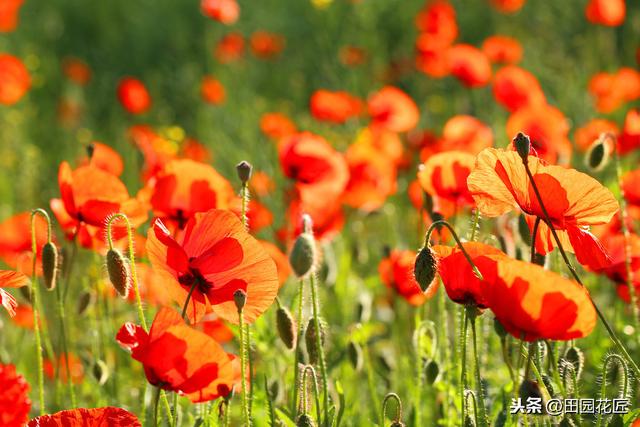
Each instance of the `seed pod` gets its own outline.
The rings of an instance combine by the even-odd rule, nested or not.
[[[519,132],[513,140],[513,143],[517,152],[523,161],[527,162],[530,151],[530,147],[531,145],[529,136],[521,132]]]
[[[239,312],[242,311],[246,303],[247,295],[245,291],[241,289],[239,289],[234,292],[233,297],[236,306]]]
[[[26,285],[28,286],[23,286],[19,288],[18,287],[19,291],[24,299],[30,304],[32,304],[31,297],[31,285]]]
[[[564,357],[565,360],[573,365],[575,369],[576,374],[576,378],[580,378],[584,365],[585,360],[584,358],[584,354],[578,347],[572,346],[566,350]]]
[[[428,385],[432,385],[436,380],[439,374],[439,367],[438,363],[434,360],[430,360],[427,364],[425,368],[425,378],[426,382]]]
[[[360,371],[363,365],[363,351],[361,346],[357,342],[349,341],[347,348],[347,352],[350,362],[355,371]]]
[[[311,233],[303,233],[298,236],[295,242],[289,257],[289,261],[292,268],[297,277],[301,278],[305,277],[312,272],[316,258],[316,246],[314,238]]]
[[[308,322],[305,334],[305,342],[310,364],[317,365],[319,358],[319,354],[320,350],[317,346],[317,332],[315,323],[312,317]],[[322,346],[324,346],[325,340],[325,326],[322,320],[319,321],[320,331],[320,342]]]
[[[105,362],[101,360],[97,360],[94,364],[92,370],[93,375],[97,382],[101,385],[105,384],[109,377],[109,369]]]
[[[543,374],[542,377],[543,383],[552,398],[556,394],[554,390],[552,381],[550,376],[546,374]]]
[[[79,295],[78,299],[77,308],[77,313],[79,316],[84,314],[87,309],[91,304],[93,299],[93,294],[89,291],[84,291]]]
[[[425,292],[429,289],[433,282],[437,271],[437,262],[435,254],[428,246],[421,249],[416,258],[414,268],[414,276],[422,291]]]
[[[527,401],[530,398],[538,398],[542,399],[543,397],[540,387],[537,381],[525,379],[520,386],[519,391],[519,395],[523,401]]]
[[[296,324],[290,312],[286,307],[282,306],[277,309],[276,316],[276,321],[278,333],[280,338],[285,345],[289,349],[294,349],[296,342]]]
[[[315,427],[316,425],[312,418],[307,414],[301,414],[298,418],[296,422],[296,427]]]
[[[42,248],[42,267],[44,283],[47,290],[54,290],[56,283],[58,268],[58,253],[57,248],[53,242],[46,242]]]
[[[122,253],[118,249],[112,248],[107,253],[106,260],[107,258],[107,269],[110,281],[120,296],[124,298],[128,296],[130,285],[130,278],[129,265]]]
[[[608,163],[610,156],[610,151],[609,146],[607,143],[607,137],[601,137],[592,143],[587,152],[585,156],[585,161],[586,165],[591,171],[596,172],[601,171]]]
[[[252,165],[246,161],[242,161],[236,165],[236,168],[237,174],[241,182],[244,183],[248,182],[251,177],[252,171]]]

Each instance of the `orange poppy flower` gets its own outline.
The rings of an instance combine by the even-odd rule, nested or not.
[[[490,81],[492,72],[491,65],[487,56],[480,49],[468,44],[457,44],[448,49],[447,54],[448,66],[450,73],[463,83],[466,87],[474,88],[484,86]]]
[[[349,168],[349,181],[342,196],[342,200],[346,205],[366,211],[372,211],[381,208],[388,197],[396,192],[396,169],[394,164],[384,153],[377,150],[373,145],[356,142],[349,147],[345,155]]]
[[[55,362],[48,359],[44,360],[43,370],[45,375],[53,381],[56,377],[56,371],[58,371],[57,376],[62,383],[66,383],[68,379],[67,363],[66,362],[67,358],[63,355],[60,355]],[[74,353],[68,353],[69,367],[71,374],[71,381],[75,384],[79,384],[83,382],[84,378],[84,369],[81,361]]]
[[[278,275],[278,280],[281,287],[290,276],[292,271],[290,266],[289,259],[276,245],[268,241],[260,240],[260,242],[265,250],[273,260],[275,263]]]
[[[624,67],[613,73],[607,73],[603,72],[595,74],[590,80],[588,86],[588,90],[596,102],[596,109],[602,113],[609,113],[614,111],[626,102],[634,101],[640,97],[640,73],[634,69],[629,67]]]
[[[118,83],[117,94],[118,98],[122,106],[131,114],[141,114],[147,111],[151,106],[151,98],[144,84],[139,80],[129,77],[125,77]]]
[[[626,11],[625,0],[590,0],[585,9],[585,14],[587,18],[591,23],[609,26],[619,26],[624,22]]]
[[[548,164],[530,154],[528,158],[529,166],[553,226],[566,250],[572,250],[580,263],[596,270],[608,265],[609,259],[598,240],[587,230],[588,226],[608,223],[618,211],[618,203],[610,191],[593,178],[576,170]],[[478,155],[475,168],[467,180],[469,190],[482,214],[489,217],[496,217],[514,209],[520,209],[527,215],[530,222],[536,217],[545,217],[529,181],[520,157],[516,151],[502,150],[487,148]],[[553,249],[555,243],[546,224],[541,221],[536,241],[536,248],[539,253],[545,254]]]
[[[506,14],[515,13],[523,7],[527,0],[490,0],[491,4],[499,11]]]
[[[418,70],[431,77],[437,78],[441,78],[449,75],[449,64],[447,52],[448,52],[448,46],[443,46],[439,40],[432,38],[429,34],[425,33],[419,35],[416,41],[416,47],[417,53],[415,66]]]
[[[341,91],[333,92],[321,89],[314,92],[310,100],[310,107],[311,113],[316,120],[341,124],[348,120],[361,114],[363,108],[362,101],[347,92]]]
[[[449,2],[441,0],[437,0],[428,3],[416,16],[415,23],[418,30],[430,39],[436,40],[439,45],[446,46],[451,45],[458,35],[458,28],[456,20],[456,12],[453,6]]]
[[[545,96],[538,81],[534,75],[518,66],[510,65],[502,68],[496,72],[493,82],[493,93],[496,101],[509,111],[513,112],[526,106],[537,105],[546,103]]]
[[[490,127],[473,116],[465,115],[456,115],[449,119],[445,124],[442,133],[442,138],[440,142],[441,147],[447,151],[456,150],[476,154],[483,149],[493,145],[493,133]]]
[[[190,218],[197,212],[203,212],[214,208],[221,209],[228,209],[235,195],[231,184],[212,167],[206,164],[197,162],[187,159],[169,161],[158,175],[151,192],[150,203],[156,216],[161,218],[170,225],[175,226],[182,229]]]
[[[523,48],[516,38],[500,35],[494,35],[485,39],[482,45],[482,50],[492,63],[501,64],[515,64],[521,61],[523,54]]]
[[[267,173],[263,171],[257,171],[253,172],[249,182],[249,186],[252,193],[260,197],[266,196],[272,193],[275,189],[275,184],[271,177]]]
[[[12,32],[16,29],[18,24],[19,18],[19,11],[23,4],[25,0],[3,0],[0,4],[0,33]]]
[[[233,32],[227,34],[221,38],[214,51],[214,55],[220,63],[227,63],[235,61],[241,58],[244,48],[244,38],[241,33]]]
[[[153,306],[166,306],[170,305],[172,301],[172,297],[167,288],[168,287],[163,275],[147,264],[141,263],[136,263],[136,270],[139,282],[139,289],[142,301],[146,304]],[[127,299],[130,303],[136,304],[136,298],[134,292],[129,292]],[[107,286],[111,296],[116,297],[116,292],[113,286]],[[144,243],[135,245],[136,249],[141,250],[145,250],[146,238]],[[136,257],[140,257],[140,254],[136,253]]]
[[[24,377],[16,372],[15,366],[10,364],[4,365],[0,363],[0,390],[3,390],[0,394],[0,423],[5,427],[20,427],[24,426],[28,419],[31,403],[29,396],[30,387]]]
[[[10,316],[15,316],[16,312],[17,302],[13,296],[2,288],[18,288],[29,284],[29,280],[27,276],[20,272],[4,270],[0,270],[0,304],[6,309]]]
[[[618,139],[617,146],[618,153],[622,155],[627,154],[627,153],[640,147],[640,110],[632,109],[627,112],[622,131]]]
[[[204,15],[212,19],[227,25],[230,25],[236,22],[239,18],[240,10],[238,3],[234,0],[201,0],[201,10]]]
[[[578,149],[583,152],[587,151],[590,147],[599,137],[603,133],[610,133],[617,135],[619,132],[618,126],[614,122],[603,119],[593,119],[575,131],[574,138],[575,144]]]
[[[224,87],[219,80],[216,79],[212,76],[206,76],[202,79],[201,88],[201,95],[204,101],[211,104],[215,105],[219,105],[225,102],[226,96],[226,92]]]
[[[137,125],[130,127],[128,132],[132,141],[143,154],[145,166],[142,174],[144,182],[154,176],[171,160],[177,157],[178,151],[177,145],[159,135],[150,127],[146,125]]]
[[[233,384],[233,370],[228,356],[221,346],[209,336],[186,325],[178,313],[170,308],[164,307],[158,311],[148,334],[141,326],[126,322],[118,332],[116,339],[123,348],[131,351],[132,358],[142,363],[149,383],[164,390],[173,391],[187,397],[194,403],[209,401],[230,394]]]
[[[217,343],[224,344],[233,340],[234,336],[233,332],[222,319],[218,317],[213,313],[208,313],[197,323],[193,327],[197,330],[202,332],[214,339]]]
[[[511,114],[506,125],[507,134],[511,135],[515,135],[520,132],[530,135],[531,145],[536,151],[539,157],[550,163],[568,164],[571,157],[572,147],[568,138],[569,126],[568,120],[560,110],[554,107],[544,104],[538,104],[525,107],[518,110]]]
[[[621,189],[627,202],[632,205],[636,206],[640,206],[640,169],[635,169],[637,170],[627,172],[622,176],[621,183]]]
[[[296,133],[297,129],[295,125],[288,117],[281,113],[266,113],[261,117],[260,124],[260,130],[268,137],[279,141],[280,139]]]
[[[423,293],[414,276],[414,269],[416,252],[409,250],[391,250],[388,256],[381,260],[378,269],[381,280],[386,286],[396,292],[412,305],[417,306],[421,305],[426,301],[434,296],[439,286],[439,284],[437,280],[430,286],[426,293]]]
[[[629,267],[632,274],[632,280],[634,280],[640,267],[640,237],[632,232],[626,239],[623,233],[619,232],[615,233],[608,233],[599,237],[602,244],[609,255],[611,260],[610,264],[597,272],[605,275],[613,282],[620,285],[626,286],[627,282],[627,253],[628,255]]]
[[[0,104],[8,105],[12,105],[16,103],[24,96],[31,86],[31,78],[26,68],[19,58],[5,53],[0,53]]]
[[[368,98],[368,109],[374,127],[381,127],[394,132],[405,132],[415,128],[419,120],[419,111],[417,106],[413,100],[404,92],[397,88],[390,86],[386,86]]]
[[[121,175],[124,169],[124,163],[122,158],[119,153],[109,146],[97,141],[93,141],[91,144],[92,155],[90,159],[85,157],[79,164],[83,166],[88,164],[117,176]]]
[[[273,223],[273,215],[267,207],[255,199],[250,199],[247,208],[246,214],[248,221],[249,230],[252,234],[256,234],[261,230],[272,225]],[[231,209],[241,220],[242,206],[242,199],[239,197],[233,200]]]
[[[247,301],[243,311],[245,320],[251,323],[272,304],[278,289],[277,271],[274,262],[257,241],[248,233],[238,218],[232,212],[213,209],[203,213],[196,213],[187,223],[183,233],[174,239],[161,221],[157,218],[148,232],[146,248],[153,267],[163,274],[170,286],[170,291],[175,301],[183,305],[191,288],[195,286],[187,312],[190,319],[195,322],[203,316],[208,306],[212,306],[214,312],[222,318],[233,323],[238,323],[237,309],[233,300],[233,293],[240,288],[247,293]]]
[[[77,84],[81,86],[84,86],[89,83],[92,75],[90,67],[83,61],[77,58],[69,57],[71,58],[66,58],[63,62],[63,72],[68,79]]]
[[[92,240],[86,226],[92,226],[100,229],[104,227],[106,218],[115,213],[121,212],[127,215],[133,226],[138,226],[146,220],[147,214],[142,205],[136,199],[132,199],[123,183],[115,176],[92,165],[82,166],[73,171],[66,161],[61,163],[58,176],[61,198],[51,200],[50,205],[57,219],[69,238],[77,234],[82,242]],[[126,231],[124,226],[119,224],[113,228],[114,234],[122,237]]]
[[[407,157],[402,141],[397,133],[378,127],[373,127],[369,126],[361,130],[358,134],[353,144],[360,144],[369,146],[382,154],[398,168],[405,166]]]
[[[263,59],[273,58],[281,53],[285,46],[285,38],[281,35],[264,31],[256,31],[251,35],[250,42],[251,50],[256,57]]]
[[[303,231],[302,217],[305,213],[311,216],[313,221],[313,232],[316,239],[320,241],[329,241],[339,234],[344,226],[345,221],[345,217],[341,207],[341,199],[327,199],[326,203],[304,203],[301,198],[299,191],[294,191],[294,197],[290,201],[286,213],[286,219],[285,224],[277,233],[279,240],[286,243],[294,239]],[[313,196],[311,193],[306,196]]]
[[[438,265],[438,273],[450,299],[459,304],[473,304],[482,309],[489,307],[489,302],[485,299],[482,288],[487,284],[475,276],[471,266],[466,259],[462,252],[457,246],[453,247],[436,245],[431,248],[436,253]],[[507,257],[503,252],[489,245],[477,242],[467,242],[462,245],[483,275],[490,273],[491,264],[484,263],[484,257],[490,255],[500,257]]]
[[[475,162],[475,156],[466,152],[458,151],[449,151],[440,153],[432,156],[423,164],[419,168],[418,175],[418,179],[423,190],[433,196],[441,197],[453,203],[457,206],[473,206],[474,202],[473,198],[467,187],[467,179],[469,175],[474,168]]]
[[[545,339],[558,340],[569,340],[587,336],[596,325],[596,312],[587,290],[577,283],[545,269],[537,265],[504,257],[485,257],[484,260],[491,258],[496,265],[490,269],[496,272],[487,274],[486,285],[482,287],[483,296],[498,320],[508,333],[517,338],[527,341],[533,341]],[[486,268],[481,271],[485,274]]]
[[[6,219],[0,223],[0,259],[12,269],[16,269],[28,276],[32,275],[31,232],[31,212],[22,212]],[[37,215],[34,220],[36,237],[37,257],[36,274],[41,274],[40,264],[41,260],[41,252],[42,246],[47,242],[47,227],[46,220],[39,215]]]
[[[104,407],[92,409],[79,408],[61,411],[51,415],[43,415],[35,418],[29,421],[28,427],[83,427],[87,426],[96,427],[141,427],[141,424],[135,415],[121,408],[113,407]]]
[[[15,308],[15,315],[11,319],[13,324],[19,327],[26,329],[33,330],[34,328],[34,319],[33,310],[31,306],[22,304]]]

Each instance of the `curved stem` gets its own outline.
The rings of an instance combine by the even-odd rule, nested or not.
[[[479,357],[477,347],[476,324],[476,316],[472,315],[471,314],[470,318],[472,333],[472,338],[474,355],[475,371],[476,382],[477,392],[477,400],[479,423],[480,426],[487,426],[488,422],[484,400],[482,385],[482,382],[480,374],[480,368]]]
[[[310,373],[312,381],[315,405],[316,407],[316,416],[319,421],[321,418],[321,411],[319,393],[316,374],[315,370],[312,365],[308,365],[303,368],[302,374],[302,380],[301,385],[304,398],[301,402],[303,404],[302,413],[308,413],[308,396],[306,395],[307,391],[307,381],[308,373]]]
[[[319,306],[319,298],[317,294],[317,289],[315,281],[315,274],[312,273],[309,277],[313,309],[313,314],[314,324],[316,331],[316,344],[318,348],[319,358],[320,372],[322,380],[324,415],[325,417],[324,422],[325,426],[329,421],[328,383],[325,360],[324,350],[322,344],[319,314],[320,309]]]
[[[390,399],[396,400],[397,408],[396,416],[394,419],[395,422],[400,422],[402,418],[402,403],[399,397],[396,393],[388,393],[384,398],[382,404],[382,426],[384,426],[387,414],[387,404]]]
[[[471,265],[473,273],[479,280],[483,280],[483,277],[481,273],[462,244],[462,243],[457,234],[451,225],[447,221],[443,220],[439,220],[432,223],[427,232],[425,236],[424,247],[428,247],[430,243],[430,238],[433,231],[436,227],[443,226],[447,227],[467,261]]]

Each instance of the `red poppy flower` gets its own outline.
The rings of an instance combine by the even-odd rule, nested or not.
[[[231,184],[212,167],[206,164],[186,159],[169,161],[158,175],[151,191],[150,203],[156,215],[172,226],[176,226],[181,229],[185,226],[186,222],[198,212],[204,212],[214,208],[221,209],[227,209],[235,195]]]
[[[206,163],[211,161],[213,156],[207,147],[203,144],[194,138],[190,137],[186,137],[183,141],[180,150],[180,156],[183,158],[193,160],[197,162]]]
[[[77,84],[81,86],[85,86],[90,81],[92,74],[90,67],[83,61],[77,58],[69,57],[71,58],[66,58],[63,62],[63,72],[68,79]]]
[[[252,322],[271,305],[276,295],[278,287],[277,271],[274,262],[257,241],[247,232],[238,218],[231,212],[214,209],[203,213],[197,213],[186,224],[184,231],[175,240],[160,219],[156,219],[149,231],[146,248],[153,267],[162,273],[170,287],[174,300],[183,305],[190,289],[195,285],[187,312],[190,319],[195,322],[200,319],[208,306],[212,306],[214,312],[222,318],[233,323],[238,323],[237,309],[233,300],[233,293],[240,288],[247,293],[247,301],[243,311],[246,322]]]
[[[640,73],[634,69],[629,67],[624,67],[613,73],[607,73],[603,72],[595,74],[590,80],[588,86],[588,90],[595,100],[597,110],[602,113],[609,113],[614,111],[626,102],[634,101],[640,97]]]
[[[163,307],[158,311],[148,334],[141,326],[127,323],[122,326],[115,338],[123,348],[131,351],[131,356],[143,365],[147,379],[154,386],[186,396],[194,403],[209,401],[229,394],[233,386],[234,373],[229,357],[220,345],[209,336],[186,325],[178,313],[169,308]]]
[[[12,32],[16,29],[18,24],[19,18],[19,11],[23,4],[25,0],[5,0],[0,3],[0,33]]]
[[[640,238],[637,234],[630,233],[627,239],[624,234],[620,232],[610,233],[599,236],[601,242],[607,251],[611,260],[610,264],[598,272],[599,273],[607,276],[609,279],[617,284],[626,286],[627,282],[627,259],[629,262],[629,267],[632,278],[635,282],[635,277],[640,269]]]
[[[372,120],[372,125],[384,128],[394,132],[405,132],[415,128],[419,120],[419,113],[418,108],[414,101],[405,93],[399,89],[391,86],[387,86],[370,96],[368,102],[368,110]]]
[[[46,415],[40,416],[29,421],[28,427],[83,427],[87,426],[96,427],[141,427],[141,424],[135,415],[123,409],[115,407],[104,407],[92,409],[79,408],[61,411],[51,415]]]
[[[310,109],[313,117],[320,121],[324,121],[341,124],[348,120],[361,114],[363,106],[361,100],[346,92],[342,91],[333,92],[321,89],[314,92],[310,100]]]
[[[485,299],[482,288],[487,284],[475,276],[471,266],[458,246],[453,247],[436,245],[431,248],[437,254],[438,266],[438,273],[450,299],[459,304],[473,304],[482,309],[489,307],[489,302]],[[484,257],[488,256],[507,257],[504,253],[492,246],[477,242],[466,242],[463,246],[482,274],[490,274],[492,265],[484,261]]]
[[[226,92],[224,87],[219,80],[216,79],[212,76],[205,76],[202,81],[201,86],[201,95],[204,101],[211,104],[215,105],[219,105],[225,102],[226,96]]]
[[[82,245],[91,247],[96,230],[87,229],[87,225],[103,230],[106,218],[115,213],[121,212],[126,214],[134,227],[146,221],[147,214],[143,207],[136,199],[132,199],[123,183],[115,176],[92,165],[82,166],[73,171],[67,162],[62,162],[59,169],[58,180],[62,199],[52,199],[50,203],[51,208],[59,222],[69,238],[77,234]],[[119,224],[113,228],[114,234],[121,237],[125,234],[124,226]]]
[[[249,184],[250,189],[252,193],[260,197],[266,196],[272,193],[275,189],[275,183],[269,175],[263,171],[255,171],[252,175]]]
[[[272,58],[281,53],[285,46],[285,38],[281,35],[264,31],[256,31],[251,35],[250,42],[251,49],[254,55],[259,58],[264,59]]]
[[[475,162],[475,156],[471,154],[459,151],[450,151],[437,154],[432,156],[419,168],[418,179],[423,190],[432,196],[436,196],[449,200],[457,205],[470,206],[474,204],[473,198],[467,187],[467,179],[469,175],[474,168]]]
[[[32,276],[31,212],[22,212],[6,219],[0,223],[0,259],[12,269],[18,270],[28,276]],[[36,273],[41,275],[40,260],[42,246],[47,242],[47,227],[46,220],[39,215],[34,218],[35,231],[36,237],[37,257]]]
[[[483,52],[474,46],[466,44],[456,44],[447,50],[448,65],[450,73],[463,83],[466,87],[474,88],[484,86],[490,81],[492,72],[489,60]]]
[[[491,258],[496,265],[491,269],[496,272],[487,274],[486,285],[482,287],[483,296],[505,330],[515,337],[527,341],[533,341],[545,339],[558,340],[569,340],[587,336],[593,329],[596,323],[596,312],[587,290],[577,283],[545,269],[537,265],[504,257],[485,257],[485,260]],[[483,274],[489,269],[485,268]]]
[[[212,19],[227,25],[230,25],[236,22],[239,18],[240,10],[238,3],[234,0],[201,0],[201,10],[204,15]]]
[[[277,140],[296,133],[297,129],[295,125],[288,117],[281,113],[266,113],[261,117],[260,124],[260,128],[263,133],[270,138]]]
[[[233,32],[227,34],[221,38],[214,51],[214,55],[217,59],[219,61],[223,63],[227,63],[235,61],[241,58],[244,48],[244,38],[241,33]]]
[[[0,303],[8,312],[10,316],[14,316],[16,314],[15,309],[17,307],[17,303],[14,297],[3,289],[1,288],[18,288],[29,284],[29,280],[27,276],[19,272],[4,270],[0,270]]]
[[[15,315],[11,319],[12,323],[19,327],[26,329],[33,330],[34,328],[34,319],[33,310],[31,306],[25,304],[21,304],[15,308]]]
[[[619,26],[624,22],[626,10],[625,1],[623,0],[590,0],[585,9],[585,14],[587,18],[591,23],[609,26]]]
[[[526,2],[526,0],[490,0],[492,5],[500,12],[508,14],[516,12],[522,8]]]
[[[97,141],[93,141],[91,144],[92,155],[90,159],[85,157],[80,163],[83,166],[88,164],[117,176],[121,175],[124,169],[124,163],[122,157],[114,149],[107,145]]]
[[[269,255],[275,263],[278,275],[278,281],[281,287],[290,276],[292,272],[289,261],[289,258],[274,244],[270,242],[261,240],[259,242],[261,243],[264,249]]]
[[[193,327],[197,330],[202,332],[214,339],[217,343],[224,344],[233,340],[234,334],[227,324],[213,313],[208,313],[197,323]]]
[[[354,144],[360,144],[369,146],[382,154],[398,168],[407,166],[407,157],[409,157],[405,151],[402,141],[397,133],[378,127],[373,127],[369,126],[361,130],[355,139]]]
[[[130,127],[128,133],[133,143],[142,153],[145,164],[142,175],[144,181],[147,181],[161,171],[168,162],[176,158],[178,153],[178,148],[176,144],[164,138],[154,131],[150,126],[144,125],[137,125]]]
[[[482,45],[482,50],[492,63],[501,64],[516,64],[522,59],[523,53],[523,48],[516,38],[500,35],[494,35],[485,39]]]
[[[419,306],[435,295],[439,285],[437,280],[430,286],[426,293],[423,293],[414,276],[414,269],[416,252],[409,250],[392,250],[389,255],[380,262],[378,269],[382,282],[389,288],[394,290],[408,302],[412,305]]]
[[[467,115],[456,115],[449,119],[445,124],[442,133],[442,139],[440,143],[443,149],[447,151],[456,150],[476,154],[482,150],[493,145],[493,132],[490,127],[475,117]]]
[[[16,103],[24,96],[31,86],[31,78],[26,68],[19,58],[8,54],[0,53],[0,104],[8,105],[12,105]]]
[[[48,359],[44,360],[43,370],[45,375],[53,381],[56,377],[56,370],[57,372],[57,376],[63,384],[68,381],[67,360],[64,355],[60,355],[55,361]],[[74,353],[68,353],[69,367],[71,374],[71,381],[75,384],[79,384],[83,382],[84,378],[84,368],[80,359]]]
[[[141,114],[147,111],[151,106],[151,98],[144,84],[139,80],[129,77],[125,77],[119,82],[117,92],[118,98],[122,106],[131,114]]]
[[[249,230],[252,234],[256,234],[261,230],[272,225],[273,223],[273,215],[267,207],[255,199],[250,199],[247,208],[246,214],[248,221]],[[242,199],[238,197],[234,199],[231,209],[239,218],[241,218],[242,208]]]
[[[640,206],[640,169],[635,170],[627,172],[622,176],[621,183],[621,189],[623,193],[625,198],[629,204],[636,206]]]
[[[618,139],[617,146],[618,153],[622,155],[627,154],[627,153],[640,147],[640,111],[636,109],[632,109],[627,112],[622,131]]]
[[[416,48],[417,52],[416,61],[416,68],[428,76],[436,78],[441,78],[449,75],[449,64],[447,52],[448,52],[448,45],[443,46],[441,42],[437,39],[432,38],[429,34],[425,33],[419,35],[416,41]]]
[[[456,20],[456,13],[454,8],[449,2],[441,0],[430,2],[420,11],[416,17],[415,23],[418,30],[430,39],[436,40],[439,45],[444,46],[450,45],[457,38],[458,32],[458,28]]]
[[[534,148],[539,157],[550,163],[568,164],[571,157],[572,147],[568,138],[569,126],[568,120],[560,110],[554,107],[544,104],[538,104],[525,107],[518,110],[511,115],[507,122],[506,128],[509,135],[516,135],[519,131],[530,136],[532,149]]]
[[[603,119],[593,119],[575,131],[574,138],[576,147],[581,151],[587,151],[592,144],[599,138],[602,133],[610,133],[616,136],[619,132],[618,126],[614,122]],[[615,147],[609,147],[613,149]]]
[[[546,164],[536,157],[530,155],[528,159],[530,169],[554,228],[556,229],[565,249],[574,251],[579,262],[595,270],[605,267],[610,261],[600,243],[588,230],[588,226],[608,223],[618,210],[618,204],[611,192],[597,181],[589,176],[572,169]],[[467,182],[470,191],[481,213],[489,217],[496,217],[514,209],[521,209],[528,217],[530,223],[536,217],[545,217],[530,183],[521,159],[516,151],[502,150],[487,148],[478,155],[475,168],[470,175]],[[536,241],[536,249],[540,254],[545,254],[553,249],[555,242],[547,225],[541,221]]]
[[[496,101],[512,113],[526,106],[546,104],[545,96],[536,77],[528,71],[516,66],[510,65],[502,68],[496,72],[493,82],[493,93]]]
[[[23,376],[16,373],[15,365],[4,365],[0,364],[0,402],[0,424],[5,427],[20,427],[24,426],[28,419],[31,403],[29,396],[29,391],[30,387]]]

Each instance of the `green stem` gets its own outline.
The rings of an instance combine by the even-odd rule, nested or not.
[[[433,222],[427,231],[424,242],[424,247],[428,247],[430,243],[430,238],[432,233],[435,228],[440,226],[444,226],[448,228],[457,244],[467,261],[470,265],[474,274],[479,280],[484,280],[481,273],[462,244],[462,243],[454,229],[447,221],[443,220],[439,220],[434,222]]]
[[[319,315],[320,308],[319,307],[319,299],[317,294],[317,290],[314,272],[309,277],[310,282],[313,311],[314,324],[316,331],[316,344],[318,348],[319,358],[320,372],[322,379],[323,395],[324,417],[325,415],[324,425],[328,425],[329,419],[328,384],[325,360],[324,350],[322,345],[320,324]]]
[[[158,411],[159,401],[160,395],[162,390],[158,387],[156,387],[154,396],[154,419],[153,417],[154,422],[153,423],[154,427],[157,427],[158,423]]]
[[[299,370],[300,342],[301,342],[304,330],[303,317],[304,293],[304,280],[301,278],[299,282],[298,311],[297,315],[298,325],[298,331],[294,359],[294,386],[293,403],[291,413],[294,414],[294,420],[297,416],[298,385]]]
[[[60,287],[56,285],[56,290],[57,308],[60,325],[61,338],[63,350],[63,354],[65,359],[65,365],[67,376],[67,383],[69,391],[72,409],[76,407],[76,398],[72,378],[72,373],[70,369],[69,355],[65,322],[65,313],[63,305],[62,296],[60,292]]]
[[[246,427],[251,427],[251,421],[249,412],[248,397],[246,379],[246,373],[247,353],[245,336],[244,318],[242,309],[238,310],[239,324],[240,337],[241,347],[241,376],[243,416],[244,416],[245,424]]]
[[[488,426],[488,421],[484,399],[484,395],[482,387],[479,358],[477,347],[476,324],[476,316],[474,315],[469,316],[471,324],[473,348],[474,354],[475,372],[477,392],[477,400],[479,424],[481,427]]]
[[[460,343],[461,363],[460,386],[461,412],[461,425],[464,425],[466,414],[466,399],[465,395],[466,385],[466,372],[467,366],[466,359],[467,327],[468,324],[467,319],[467,313],[463,306],[461,316],[462,314],[462,323],[460,326]]]

